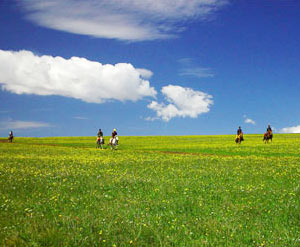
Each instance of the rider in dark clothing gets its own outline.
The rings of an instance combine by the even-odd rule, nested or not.
[[[97,136],[99,137],[103,137],[103,133],[101,129],[99,129]]]
[[[113,128],[112,137],[113,139],[116,135],[117,137],[117,132],[115,128],[114,130]]]
[[[240,125],[237,131],[237,137],[240,137],[240,140],[243,141],[244,140],[243,135],[243,133],[241,128]]]
[[[10,131],[9,134],[9,138],[8,136],[9,142],[12,142],[13,138],[14,138],[13,133],[13,131]]]
[[[97,142],[98,148],[103,147],[100,145],[104,144],[104,142],[103,133],[101,129],[99,129],[97,136]]]
[[[240,125],[237,131],[237,135],[239,135],[243,133],[241,128]]]
[[[267,132],[265,133],[265,137],[266,136],[272,140],[273,135],[272,130],[270,125],[268,125]]]

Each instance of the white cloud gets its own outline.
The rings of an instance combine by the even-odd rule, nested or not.
[[[175,117],[188,117],[195,118],[199,115],[208,112],[210,107],[213,103],[212,96],[203,92],[199,91],[195,91],[192,89],[174,85],[170,85],[163,87],[161,91],[165,98],[168,104],[160,103],[153,101],[146,107],[153,110],[156,112],[157,118],[161,118],[164,121],[168,121]],[[149,118],[149,120],[156,119],[154,118]]]
[[[208,68],[197,66],[194,65],[193,59],[189,58],[184,58],[177,60],[182,67],[184,67],[179,70],[179,75],[184,76],[192,76],[200,78],[209,77],[214,77],[214,74],[211,68]]]
[[[135,69],[138,71],[143,79],[150,79],[152,77],[153,73],[152,71],[146,69],[140,68]]]
[[[148,70],[141,72],[128,63],[119,63],[115,65],[108,64],[104,65],[98,62],[88,60],[84,58],[76,57],[65,59],[61,57],[43,56],[37,56],[29,51],[21,51],[17,52],[0,50],[0,82],[2,85],[2,89],[18,94],[55,95],[70,97],[93,103],[102,103],[108,100],[131,101],[136,101],[148,96],[153,97],[157,96],[154,88],[150,87],[150,83],[142,78]]]
[[[153,122],[154,121],[160,119],[157,117],[147,117],[145,118],[144,119],[144,120]]]
[[[300,133],[300,125],[297,126],[289,127],[282,128],[280,131],[282,133]]]
[[[79,120],[88,120],[88,118],[79,116],[75,116],[72,118]]]
[[[11,130],[18,129],[28,129],[37,128],[48,127],[52,127],[50,124],[42,122],[23,121],[15,121],[9,120],[11,121],[0,122],[0,129],[13,129]]]
[[[184,28],[182,24],[189,20],[205,20],[212,17],[214,13],[229,2],[229,0],[191,0],[187,1],[177,0],[112,0],[108,1],[102,0],[97,1],[93,0],[33,0],[29,1],[25,0],[21,0],[20,4],[26,12],[28,19],[42,26],[58,30],[79,34],[88,35],[96,37],[135,41],[159,39],[163,39],[173,37]]]
[[[245,123],[249,124],[256,125],[256,122],[253,120],[249,118],[246,118],[245,121]]]
[[[214,77],[214,75],[210,68],[194,67],[190,67],[192,68],[184,68],[180,70],[179,75],[184,76],[194,76],[199,78],[210,77]]]

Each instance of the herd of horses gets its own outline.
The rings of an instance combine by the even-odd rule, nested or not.
[[[263,139],[264,143],[268,143],[270,140],[272,143],[273,136],[272,132],[266,132],[263,137]],[[236,135],[236,137],[235,141],[237,144],[241,144],[242,141],[244,141],[243,133]]]

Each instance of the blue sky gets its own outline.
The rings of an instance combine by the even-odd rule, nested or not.
[[[299,17],[300,5],[299,1],[279,0],[274,1],[266,0],[240,1],[220,0],[192,0],[188,1],[170,0],[113,0],[108,2],[99,0],[34,0],[29,1],[0,0],[0,136],[7,136],[9,130],[13,130],[16,136],[94,136],[101,127],[105,135],[109,135],[114,127],[120,135],[182,135],[233,134],[240,125],[245,133],[263,133],[269,123],[279,133],[300,133],[300,46]]]

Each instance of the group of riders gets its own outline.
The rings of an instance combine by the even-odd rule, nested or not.
[[[270,125],[268,125],[266,132],[264,134],[263,140],[266,144],[270,139],[272,141],[273,136],[272,129]],[[240,126],[238,127],[240,128],[238,128],[236,137],[235,142],[240,144],[240,143],[245,140],[244,139],[243,132]]]
[[[119,142],[118,135],[116,129],[113,129],[110,140],[109,139],[109,144],[107,145],[110,145],[111,149],[116,149],[118,145],[118,140]],[[99,129],[97,136],[97,148],[99,148],[103,149],[104,146],[103,146],[105,142],[104,140],[103,133],[101,129]]]
[[[118,144],[118,135],[116,129],[113,129],[110,140],[109,139],[109,144],[111,147],[111,149],[116,149]],[[264,134],[263,140],[266,144],[270,139],[272,142],[273,135],[272,130],[270,125],[269,124],[266,131]],[[99,148],[103,149],[104,141],[103,133],[101,129],[99,129],[97,136],[97,148]],[[235,142],[240,144],[244,139],[243,132],[240,126],[239,126],[236,137]],[[12,142],[14,137],[13,132],[14,131],[10,131],[9,134],[8,141],[11,142]]]
[[[111,149],[116,149],[118,144],[119,138],[118,140],[118,135],[116,129],[113,129],[109,143],[109,144],[111,147]],[[101,129],[99,129],[97,136],[97,148],[99,148],[103,149],[104,141],[103,133]],[[14,138],[13,131],[11,131],[9,132],[8,141],[11,142],[12,142]]]

